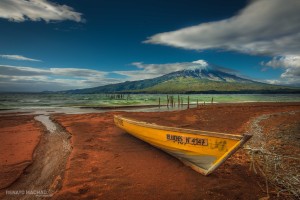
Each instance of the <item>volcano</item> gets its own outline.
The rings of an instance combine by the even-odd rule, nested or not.
[[[235,71],[208,63],[202,60],[194,62],[190,65],[183,69],[168,73],[155,78],[135,81],[128,81],[120,83],[101,86],[92,88],[71,90],[63,92],[66,93],[90,94],[93,93],[295,93],[295,92],[299,93],[299,88],[295,88],[286,86],[273,85],[255,81],[244,77]]]

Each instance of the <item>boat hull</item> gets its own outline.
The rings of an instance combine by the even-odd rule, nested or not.
[[[117,126],[132,135],[174,156],[196,171],[204,175],[207,175],[211,173],[236,151],[248,140],[252,137],[248,133],[242,136],[229,134],[220,133],[177,128],[167,127],[149,123],[141,122],[116,115],[114,117],[114,121]]]

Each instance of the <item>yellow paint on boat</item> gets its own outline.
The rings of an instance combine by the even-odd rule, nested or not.
[[[206,175],[211,173],[236,151],[248,140],[250,139],[252,135],[246,134],[242,136],[238,135],[229,134],[196,130],[168,127],[134,120],[115,115],[114,117],[114,121],[116,125],[130,134],[162,150],[176,157],[190,167],[200,173]]]

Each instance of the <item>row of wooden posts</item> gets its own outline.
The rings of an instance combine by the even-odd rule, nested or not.
[[[106,97],[112,99],[128,99],[126,100],[130,99],[130,94],[127,94],[126,98],[125,95],[126,94],[106,94]]]
[[[179,107],[183,107],[184,103],[183,101],[183,97],[179,97],[181,96],[177,95],[177,104],[176,102],[176,97],[167,95],[167,102],[166,104],[168,108],[170,107],[174,108],[177,105],[178,109]],[[188,95],[187,104],[187,109],[191,108],[190,107],[190,98]],[[158,100],[159,108],[161,107],[161,101],[160,96]],[[199,102],[197,98],[197,109],[199,106]],[[212,105],[214,100],[212,96],[211,103]],[[204,100],[203,105],[205,105],[205,101]]]
[[[182,97],[179,95],[176,96],[178,97],[171,95],[167,95],[167,100],[166,104],[168,108],[170,107],[174,108],[177,104],[178,109],[179,107],[183,107],[184,104],[183,97]],[[130,94],[124,95],[126,94],[106,94],[106,97],[112,99],[125,99],[129,100],[130,98]],[[189,110],[190,106],[190,98],[188,95],[187,102],[187,107]],[[163,106],[162,105],[161,102],[161,98],[159,96],[158,103],[159,107]],[[200,105],[198,99],[197,100],[197,108]],[[211,103],[212,105],[214,100],[212,96]],[[204,100],[203,105],[205,105],[205,101]]]

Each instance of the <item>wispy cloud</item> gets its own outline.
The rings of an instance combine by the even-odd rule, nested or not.
[[[108,77],[108,72],[101,71],[89,69],[71,68],[54,68],[44,69],[31,67],[19,66],[4,65],[0,65],[0,91],[36,91],[53,90],[51,91],[74,89],[93,87],[114,83],[120,82],[120,80]]]
[[[130,80],[139,80],[153,78],[166,74],[176,71],[182,70],[195,65],[199,66],[203,66],[198,63],[186,62],[171,63],[161,64],[145,64],[141,62],[135,62],[131,64],[139,69],[135,70],[119,71],[114,71],[114,73],[115,73],[127,76],[129,81]],[[206,65],[205,61],[202,62]]]
[[[281,74],[280,79],[276,80],[268,80],[269,83],[281,84],[296,85],[300,86],[300,56],[294,55],[289,55],[287,56],[281,56],[275,57],[271,60],[267,62],[261,62],[261,65],[273,68],[280,68],[284,69],[284,73]]]
[[[93,78],[80,79],[64,78],[55,78],[48,76],[14,76],[0,75],[0,92],[30,92],[53,91],[59,91],[64,90],[77,89],[93,87],[115,83],[119,83],[119,80],[110,78],[93,79]]]
[[[81,13],[74,11],[73,8],[66,5],[60,5],[47,0],[0,0],[0,18],[4,18],[11,21],[20,22],[27,20],[35,21],[39,21],[43,20],[47,22],[52,21],[57,21],[70,20],[78,22],[84,22],[84,20]]]
[[[174,31],[159,33],[148,38],[145,43],[168,45],[169,46],[194,50],[220,49],[230,51],[234,51],[254,55],[265,55],[274,57],[270,62],[262,63],[268,67],[282,67],[286,71],[281,75],[281,79],[289,77],[294,81],[297,76],[299,77],[300,38],[300,0],[254,0],[236,15],[230,18],[214,22],[204,23],[194,26],[181,29]],[[296,58],[292,64],[291,58]]]
[[[22,56],[23,55],[0,55],[0,57],[7,59],[14,60],[29,61],[38,62],[42,62],[41,60],[35,59],[30,58]]]
[[[225,72],[235,74],[239,72],[236,72],[236,71],[212,65],[203,60],[196,60],[198,61],[188,62],[167,63],[163,64],[145,64],[141,62],[135,62],[131,64],[139,69],[135,70],[121,71],[114,71],[114,74],[115,73],[127,76],[128,81],[129,80],[139,80],[153,78],[166,74],[173,72],[182,70],[186,69],[201,68],[212,67]]]
[[[2,75],[26,76],[30,76],[49,75],[66,76],[75,77],[102,77],[108,74],[108,72],[101,71],[89,69],[73,68],[51,68],[45,69],[30,67],[18,66],[4,65],[0,65],[0,70]]]
[[[261,62],[262,65],[271,67],[276,68],[284,67],[285,68],[300,68],[300,56],[294,55],[291,55],[287,56],[281,56],[275,57],[271,60],[267,62]]]
[[[202,50],[211,49],[220,49],[236,51],[251,54],[284,55],[291,54],[299,54],[300,50],[300,11],[300,0],[254,0],[245,8],[236,15],[230,18],[219,21],[199,24],[195,26],[189,27],[174,31],[157,34],[148,38],[145,42],[147,43],[167,45],[177,47],[188,49]]]
[[[287,78],[271,79],[270,79],[263,81],[270,84],[281,85],[294,86],[298,87],[300,86],[299,82],[299,78],[292,77],[294,78]]]

